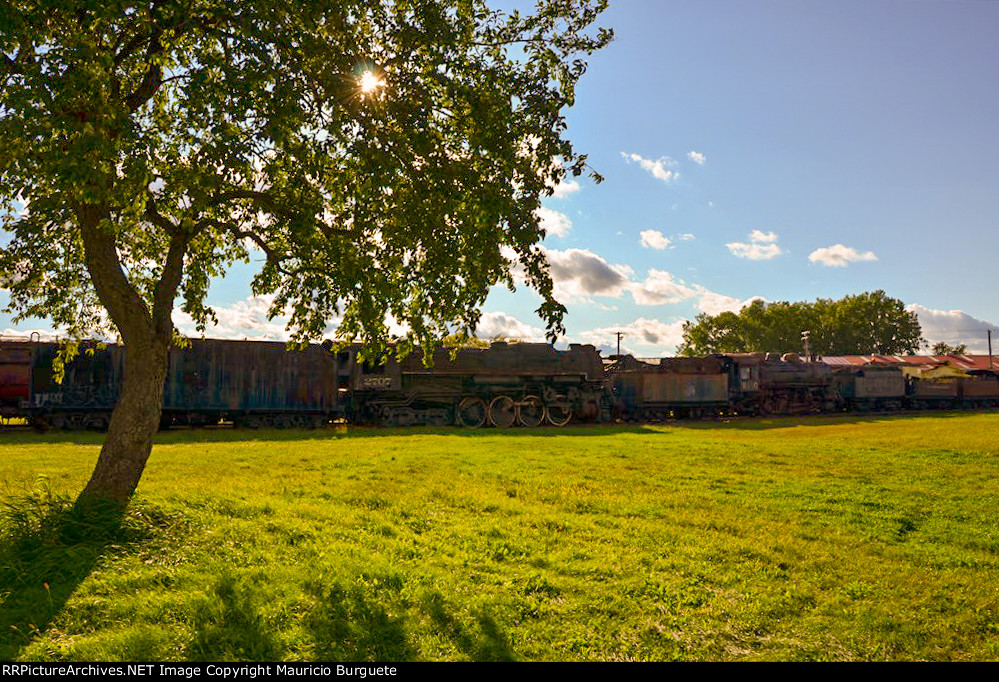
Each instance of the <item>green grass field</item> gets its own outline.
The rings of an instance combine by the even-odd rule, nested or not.
[[[655,427],[593,427],[506,431],[334,429],[318,432],[177,431],[160,435],[130,513],[120,530],[92,538],[63,513],[92,470],[100,434],[0,433],[0,600],[0,660],[999,660],[999,413],[974,415],[754,420]]]

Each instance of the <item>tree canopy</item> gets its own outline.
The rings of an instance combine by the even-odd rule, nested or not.
[[[686,355],[741,352],[802,352],[804,344],[802,334],[808,331],[809,353],[823,355],[882,354],[900,354],[913,353],[924,343],[916,314],[906,310],[903,302],[886,295],[882,290],[845,297],[839,300],[819,299],[814,302],[780,302],[766,303],[757,299],[737,312],[724,312],[715,316],[701,314],[692,322],[684,323],[683,341],[677,352]]]
[[[387,318],[411,329],[398,348],[427,345],[451,333],[473,333],[490,286],[513,283],[511,268],[518,263],[543,300],[538,311],[553,336],[561,332],[565,308],[554,299],[536,210],[565,175],[586,172],[586,160],[567,139],[563,110],[573,103],[575,84],[587,67],[583,57],[609,42],[612,33],[592,26],[606,0],[541,0],[532,16],[490,10],[483,0],[146,0],[0,0],[0,202],[4,232],[0,245],[0,282],[19,318],[46,317],[78,337],[97,331],[120,336],[128,350],[125,385],[100,459],[110,466],[124,450],[148,449],[161,398],[142,395],[161,388],[176,301],[205,330],[214,317],[205,300],[211,280],[239,260],[263,260],[252,292],[273,295],[272,314],[288,314],[294,340],[318,339],[335,322],[339,336],[386,348]],[[92,482],[93,490],[119,499],[128,493]],[[143,424],[122,442],[125,419]]]

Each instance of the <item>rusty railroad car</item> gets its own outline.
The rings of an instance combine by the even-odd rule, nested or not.
[[[321,426],[342,412],[334,358],[322,348],[314,345],[300,351],[287,351],[283,343],[212,340],[192,340],[186,348],[171,348],[163,402],[162,426],[215,424],[224,419],[244,426]],[[3,416],[22,416],[41,427],[105,429],[118,398],[124,366],[124,346],[83,343],[78,356],[66,366],[62,382],[56,382],[52,376],[59,345],[50,342],[0,341],[0,375],[3,379]]]
[[[711,356],[704,358],[663,358],[656,362],[644,361],[623,355],[607,367],[613,412],[616,418],[632,421],[662,421],[673,418],[683,418],[708,416],[728,411],[731,407],[730,376],[733,365],[725,356]]]

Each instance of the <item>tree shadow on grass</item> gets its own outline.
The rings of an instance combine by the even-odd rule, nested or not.
[[[435,592],[428,596],[425,604],[431,618],[442,634],[451,640],[457,649],[474,661],[515,661],[516,657],[508,639],[491,616],[480,612],[475,615],[478,632],[468,628],[445,609],[444,597]]]
[[[329,587],[316,583],[305,586],[314,599],[314,608],[304,617],[303,624],[311,633],[313,641],[312,659],[322,661],[387,661],[396,662],[416,660],[416,652],[408,641],[404,617],[392,615],[388,609],[396,597],[394,586],[388,585],[374,592],[366,592],[358,587],[346,589],[336,582]]]
[[[225,574],[218,579],[209,596],[198,609],[195,636],[184,657],[189,661],[272,661],[281,659],[282,646],[261,613],[261,607],[252,590],[240,584],[232,574]]]
[[[348,589],[336,583],[328,587],[318,584],[306,585],[314,600],[314,606],[303,620],[303,624],[311,633],[313,641],[313,660],[401,662],[419,660],[419,652],[410,644],[404,617],[394,615],[405,608],[399,600],[398,591],[401,585],[393,585],[390,580],[373,590],[354,586]],[[463,623],[448,610],[444,598],[437,592],[432,592],[419,603],[441,636],[452,643],[455,649],[474,661],[512,661],[516,659],[509,640],[492,617],[483,613],[476,614],[474,625]]]
[[[15,660],[24,648],[44,633],[76,589],[90,574],[101,557],[112,546],[118,548],[146,539],[151,534],[151,526],[163,524],[167,517],[154,509],[139,504],[123,510],[118,506],[92,506],[84,510],[78,509],[68,497],[55,494],[44,485],[21,498],[0,502],[0,660]]]

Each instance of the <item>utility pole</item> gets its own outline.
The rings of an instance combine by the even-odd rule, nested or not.
[[[989,363],[989,369],[991,370],[993,367],[992,353],[991,330],[987,330],[988,336],[988,341]]]
[[[616,332],[617,342],[617,355],[620,356],[621,354],[621,340],[623,337],[623,333],[620,332]]]
[[[802,332],[801,336],[804,346],[804,353],[806,361],[810,361],[809,343],[810,339],[810,331],[807,330]]]

